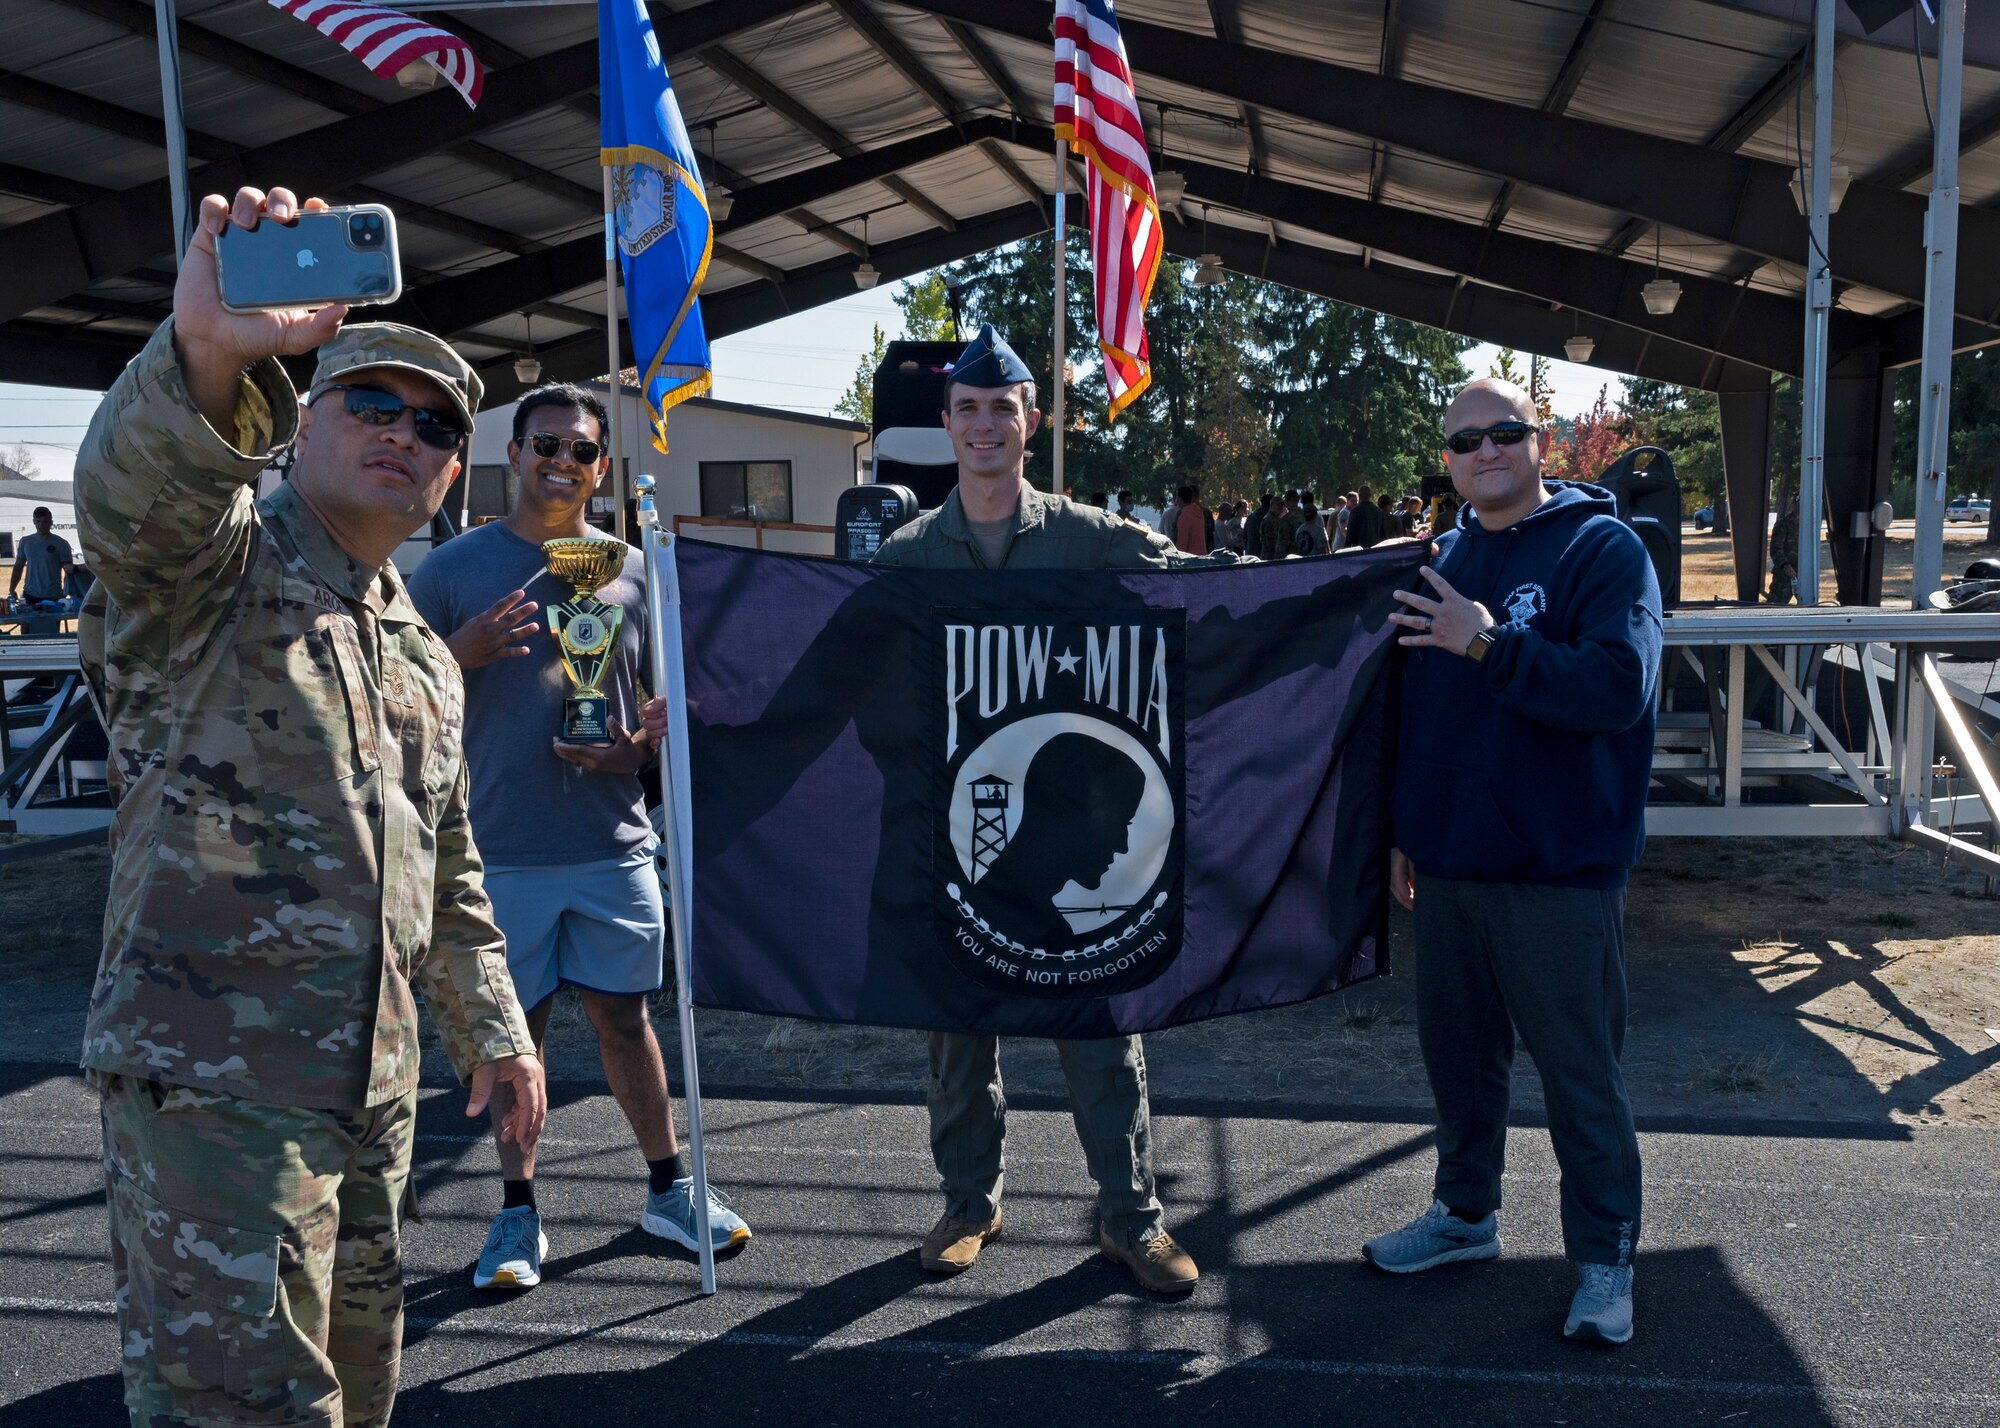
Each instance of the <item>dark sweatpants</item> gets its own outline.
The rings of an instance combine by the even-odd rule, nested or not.
[[[1418,961],[1418,1035],[1439,1115],[1436,1198],[1465,1217],[1480,1218],[1499,1207],[1515,1030],[1542,1077],[1552,1139],[1561,1170],[1561,1220],[1567,1256],[1581,1263],[1628,1264],[1640,1231],[1641,1183],[1639,1149],[1620,1067],[1627,1008],[1622,926],[1624,891],[1449,880],[1419,874],[1415,882],[1415,937]]]

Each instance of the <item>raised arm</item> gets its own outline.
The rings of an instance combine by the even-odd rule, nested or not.
[[[157,621],[162,651],[184,650],[197,643],[232,597],[244,570],[254,526],[252,484],[273,453],[289,443],[297,430],[296,394],[275,357],[310,351],[337,332],[345,307],[234,315],[221,308],[214,241],[228,222],[247,228],[295,217],[300,205],[288,189],[242,189],[232,203],[215,194],[203,199],[197,231],[178,274],[173,315],[114,384],[94,415],[78,457],[75,485],[79,532],[93,569],[128,618]]]

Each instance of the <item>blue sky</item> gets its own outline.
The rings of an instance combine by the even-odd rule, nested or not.
[[[848,386],[878,324],[893,338],[900,335],[900,312],[893,301],[893,285],[887,285],[720,340],[712,348],[717,398],[825,415]],[[100,393],[0,383],[0,456],[24,443],[48,478],[68,478],[77,446]],[[1615,374],[1556,360],[1549,365],[1555,411],[1568,416],[1589,409],[1602,385],[1618,391]],[[1467,364],[1475,372],[1482,372],[1494,361],[1495,349],[1482,345],[1468,354]]]

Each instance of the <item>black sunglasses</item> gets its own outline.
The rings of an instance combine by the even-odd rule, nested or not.
[[[1472,454],[1478,451],[1483,440],[1490,437],[1496,447],[1505,447],[1518,444],[1531,434],[1537,434],[1542,430],[1539,426],[1517,421],[1508,421],[1484,428],[1463,430],[1449,435],[1446,444],[1451,451],[1457,454]]]
[[[416,436],[424,444],[438,450],[451,451],[463,442],[464,431],[453,411],[412,406],[391,392],[362,385],[328,384],[319,395],[329,391],[341,391],[344,409],[365,424],[373,426],[389,426],[399,421],[406,409],[412,411]]]
[[[539,458],[555,459],[564,449],[568,449],[577,465],[587,467],[594,466],[604,451],[602,444],[592,440],[563,438],[551,433],[533,433],[528,438],[529,449]]]

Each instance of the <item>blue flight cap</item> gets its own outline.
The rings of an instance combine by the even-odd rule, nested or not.
[[[981,388],[1007,387],[1034,380],[1033,375],[1017,354],[989,323],[983,323],[975,337],[962,353],[948,373],[947,387],[954,382]]]

